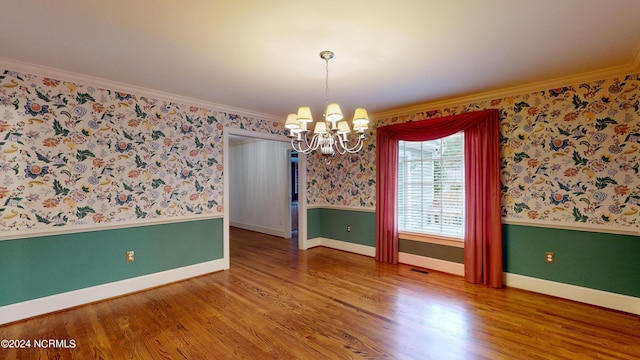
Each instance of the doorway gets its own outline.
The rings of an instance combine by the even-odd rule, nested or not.
[[[289,165],[290,177],[290,204],[291,202],[290,210],[291,214],[290,237],[292,239],[297,239],[298,235],[298,221],[299,193],[299,177],[298,152],[294,150],[288,150]]]
[[[223,181],[223,196],[224,200],[223,227],[223,252],[225,268],[229,268],[229,229],[231,225],[231,210],[233,206],[230,200],[231,196],[233,164],[229,161],[232,149],[231,142],[240,139],[253,140],[265,140],[288,143],[291,141],[285,136],[266,133],[262,133],[241,129],[229,128],[225,128],[223,139],[223,160],[224,164]],[[289,181],[293,181],[294,176],[297,172],[296,180],[297,198],[297,223],[298,249],[308,249],[306,235],[306,185],[306,159],[304,154],[295,153],[297,171],[292,174],[293,170],[291,148],[287,153],[289,157],[290,165],[287,172]],[[288,234],[290,234],[292,226],[290,221],[293,217],[293,210],[291,209],[294,185],[290,184],[288,187],[292,190],[281,200],[286,203],[288,207],[288,213],[282,215],[287,221],[288,225]]]

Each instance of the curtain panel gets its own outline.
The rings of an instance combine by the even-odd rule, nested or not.
[[[498,288],[503,287],[502,270],[501,195],[500,190],[499,117],[497,109],[491,109],[445,117],[385,126],[377,128],[376,141],[376,161],[377,165],[376,186],[376,261],[398,264],[397,192],[398,160],[398,141],[422,141],[435,140],[464,130],[465,148],[464,152],[465,164],[465,246],[464,250],[465,266],[465,280],[471,283],[482,283]]]

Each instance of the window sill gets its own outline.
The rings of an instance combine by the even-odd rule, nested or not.
[[[464,241],[461,239],[447,237],[435,235],[430,235],[422,234],[407,232],[399,232],[399,238],[406,240],[416,241],[436,244],[454,247],[464,248]]]

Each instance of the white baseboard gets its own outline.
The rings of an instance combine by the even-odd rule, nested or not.
[[[213,272],[224,270],[224,259],[219,259],[133,278],[132,278],[49,296],[0,307],[0,325],[40,315],[65,309],[134,292]]]
[[[72,307],[127,294],[205,274],[226,269],[224,265],[224,258],[211,261],[133,278],[26,301],[0,307],[0,325]],[[509,273],[504,273],[505,285],[512,287],[567,299],[630,313],[640,315],[640,298],[566,284]],[[458,275],[464,276],[464,265],[405,253],[399,253],[399,261],[403,263]],[[375,257],[375,248],[368,246],[323,238],[308,239],[309,248],[317,246],[324,246],[371,257]]]
[[[399,252],[399,262],[401,263],[424,268],[452,274],[462,276],[465,274],[464,269],[464,264],[457,263],[423,256]]]
[[[506,286],[512,287],[561,298],[625,312],[640,315],[640,298],[594,289],[525,276],[516,274],[504,273],[504,281]],[[464,265],[436,259],[405,253],[399,253],[399,262],[406,264],[458,275],[464,276]]]
[[[290,236],[282,229],[276,229],[260,226],[243,223],[234,222],[230,222],[230,226],[239,228],[251,231],[258,232],[279,237],[287,238]]]
[[[546,280],[508,273],[504,273],[505,285],[512,287],[549,295],[571,300],[630,313],[640,315],[640,298],[588,288]]]
[[[367,256],[371,257],[375,257],[375,247],[351,243],[348,242],[319,237],[307,240],[307,248],[319,246],[323,246],[335,249],[349,252]]]
[[[312,239],[307,239],[307,244],[306,242],[307,247],[306,248],[308,249],[319,246],[322,246],[322,242],[323,238],[314,238]]]

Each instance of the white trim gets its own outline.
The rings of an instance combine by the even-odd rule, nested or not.
[[[281,223],[283,227],[283,237],[289,240],[292,236],[292,216],[293,212],[292,210],[293,206],[292,187],[292,159],[291,155],[294,150],[291,148],[284,148],[284,155],[286,158],[286,188],[285,195],[283,199],[284,203],[283,209],[284,211],[283,215],[283,219]]]
[[[241,115],[276,122],[284,123],[285,119],[283,117],[270,114],[261,113],[249,110],[192,98],[142,87],[72,72],[30,63],[23,62],[11,59],[0,57],[0,68],[17,72],[22,73],[54,78],[65,81],[74,82],[85,85],[150,97],[156,99],[223,112]]]
[[[41,229],[34,229],[14,231],[8,231],[0,234],[0,241],[37,237],[89,232],[118,229],[136,227],[177,223],[222,218],[222,214],[214,215],[196,215],[159,219],[149,219],[143,220],[137,219],[134,221],[127,221],[112,223],[85,225],[69,226]]]
[[[424,268],[452,274],[462,276],[465,274],[464,268],[464,264],[457,263],[434,258],[427,257],[418,255],[400,252],[398,260],[401,263],[409,265],[416,266]]]
[[[298,180],[299,184],[298,203],[298,242],[300,250],[305,250],[309,248],[309,244],[307,230],[307,207],[308,209],[307,200],[307,159],[305,154],[301,152],[298,152]]]
[[[348,206],[340,205],[320,204],[308,204],[307,208],[310,209],[316,209],[321,208],[339,210],[353,211],[370,212],[375,212],[377,208],[373,207],[368,207]]]
[[[368,246],[364,245],[351,243],[343,241],[336,240],[320,237],[309,239],[307,242],[309,248],[318,246],[322,246],[330,248],[349,252],[357,254],[371,257],[375,257],[375,247]]]
[[[0,325],[85,304],[115,297],[139,291],[206,274],[223,270],[224,266],[224,260],[220,259],[183,267],[150,274],[95,286],[53,295],[4,306],[0,307]]]
[[[287,231],[282,229],[277,229],[261,226],[249,224],[230,221],[230,226],[239,228],[251,231],[258,232],[275,236],[285,238],[289,238]]]
[[[244,129],[229,127],[224,127],[224,133],[228,135],[234,135],[244,137],[248,137],[256,139],[280,141],[283,142],[290,142],[289,138],[283,135],[268,133],[261,132]]]
[[[229,239],[230,213],[228,210],[230,206],[229,200],[230,196],[229,177],[230,171],[229,152],[230,154],[229,146],[230,142],[229,137],[234,135],[275,141],[290,142],[289,138],[283,135],[265,133],[243,129],[229,127],[225,127],[223,133],[223,164],[224,168],[223,175],[223,207],[225,210],[223,216],[223,259],[225,259],[225,269],[229,269],[230,265],[230,254],[229,249],[230,243]],[[298,153],[299,189],[299,214],[298,245],[299,249],[303,250],[308,248],[307,241],[307,218],[306,213],[307,209],[306,198],[307,200],[306,171],[306,156],[302,153]]]
[[[323,246],[322,244],[323,238],[317,237],[318,238],[308,239],[307,244],[308,248],[307,249],[313,248],[314,247]]]
[[[229,172],[230,174],[230,162],[229,158],[230,150],[230,141],[229,137],[233,132],[232,127],[223,132],[223,206],[224,211],[223,222],[223,253],[224,269],[230,269],[230,249],[229,251],[230,241],[229,239],[230,235],[229,227],[230,229],[230,203],[229,199],[230,195],[230,187],[229,183],[230,179]]]
[[[572,285],[509,273],[504,273],[505,285],[512,287],[544,294],[598,306],[640,315],[640,298]]]
[[[468,96],[451,98],[438,101],[428,102],[408,107],[393,109],[376,113],[372,113],[370,117],[374,123],[378,120],[396,116],[410,115],[434,109],[471,104],[479,102],[532,93],[561,87],[589,82],[637,73],[640,69],[640,52],[634,62],[628,65],[599,70],[571,76],[567,76],[544,81],[505,88],[480,93]]]
[[[538,227],[557,229],[604,233],[626,235],[633,235],[635,236],[640,235],[640,227],[637,225],[628,227],[604,225],[582,224],[581,223],[577,224],[561,222],[539,221],[531,221],[520,219],[509,219],[503,218],[501,223],[505,224]]]
[[[640,315],[640,298],[594,289],[557,282],[504,272],[504,280],[506,286],[548,295],[579,302],[630,313]],[[437,259],[406,253],[399,253],[399,262],[401,263],[439,271],[456,275],[464,276],[464,264],[455,263]]]

